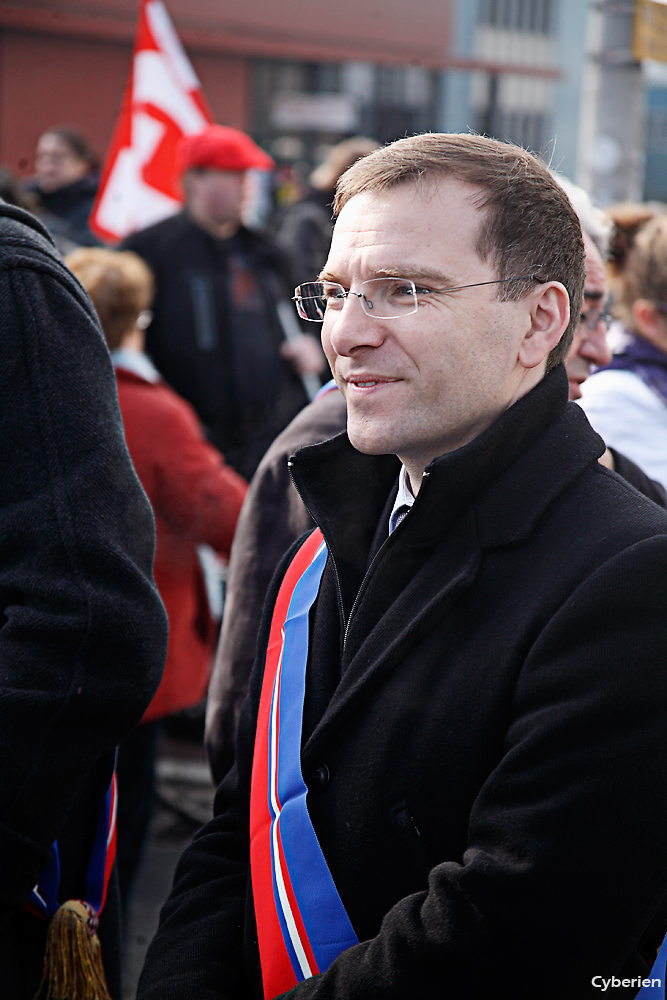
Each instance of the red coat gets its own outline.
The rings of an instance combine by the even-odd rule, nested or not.
[[[198,419],[190,406],[162,381],[152,382],[122,368],[116,368],[119,400],[128,448],[137,473],[153,507],[156,525],[155,581],[166,608],[169,620],[169,642],[163,679],[144,717],[146,722],[198,704],[206,694],[215,634],[206,597],[203,577],[196,549],[197,544],[208,544],[224,557],[228,557],[237,520],[247,489],[245,481],[225,463],[220,453],[205,440]]]

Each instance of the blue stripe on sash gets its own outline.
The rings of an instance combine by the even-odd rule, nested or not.
[[[646,980],[657,980],[660,986],[644,986],[636,996],[636,1000],[648,1000],[648,998],[654,998],[654,1000],[664,1000],[666,993],[666,987],[665,978],[667,974],[667,937],[665,937],[659,950],[658,955],[649,975],[642,978]]]
[[[299,910],[317,965],[319,971],[325,971],[342,951],[358,942],[323,855],[308,813],[306,802],[307,790],[301,771],[301,740],[306,668],[308,652],[308,614],[316,598],[327,555],[326,545],[322,544],[313,560],[296,585],[285,623],[282,668],[279,674],[280,693],[277,716],[277,794],[282,807],[278,822],[279,833],[290,879]],[[309,973],[293,962],[293,968],[299,980],[305,978]],[[277,905],[281,926],[285,933],[285,916]],[[284,939],[292,956],[294,948],[289,949],[290,934]],[[276,886],[274,858],[274,891]]]
[[[280,813],[276,810],[272,797],[272,791],[275,786],[275,777],[273,770],[275,763],[275,756],[270,753],[269,796],[269,807],[272,817],[271,856],[272,862],[272,878],[274,899],[276,903],[276,909],[286,950],[295,975],[298,982],[311,974],[307,968],[303,969],[292,942],[294,930],[290,931],[281,899],[281,893],[276,876],[276,872],[279,865],[277,841]],[[282,672],[279,670],[275,679],[272,698],[271,711],[272,724],[271,729],[272,747],[275,739],[277,745],[278,732],[274,732],[273,720],[278,720],[279,686]],[[279,804],[283,798],[279,796]]]

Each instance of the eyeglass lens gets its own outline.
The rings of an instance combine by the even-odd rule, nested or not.
[[[322,321],[327,310],[336,311],[342,308],[347,297],[351,295],[359,299],[362,309],[367,315],[383,319],[398,318],[409,315],[417,311],[418,305],[415,285],[411,280],[395,278],[375,278],[362,282],[358,292],[346,291],[341,284],[330,282],[311,282],[300,285],[296,290],[295,298],[299,314],[305,319],[312,321]]]
[[[581,313],[581,322],[585,324],[587,330],[592,331],[602,322],[608,330],[613,318],[610,314],[595,309],[591,309]]]

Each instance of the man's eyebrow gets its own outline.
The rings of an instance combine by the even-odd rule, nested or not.
[[[584,299],[599,300],[605,297],[605,293],[600,291],[592,291],[584,290]]]
[[[377,277],[386,277],[407,278],[417,282],[423,282],[444,288],[448,287],[452,287],[457,284],[456,280],[448,277],[439,272],[419,267],[406,266],[401,268],[380,268],[375,273]]]
[[[442,288],[451,287],[457,284],[456,280],[446,277],[442,273],[418,267],[407,266],[398,268],[379,268],[373,272],[373,277],[388,277],[409,279],[418,282],[423,282]],[[317,280],[341,283],[340,276],[333,272],[324,270],[319,275]]]

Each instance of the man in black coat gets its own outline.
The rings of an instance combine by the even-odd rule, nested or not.
[[[46,230],[26,212],[2,203],[0,207],[0,393],[2,473],[0,480],[0,592],[2,596],[2,627],[0,631],[0,753],[3,764],[0,797],[0,994],[13,1000],[31,1000],[38,988],[44,955],[46,922],[24,908],[57,840],[60,862],[59,902],[86,897],[86,876],[113,748],[139,721],[160,679],[166,648],[166,618],[152,579],[154,532],[151,510],[131,465],[122,430],[111,362],[90,300],[61,261]],[[118,999],[118,915],[110,892],[99,929],[110,994]]]
[[[270,168],[274,161],[245,134],[235,129],[210,124],[200,133],[182,138],[178,158],[185,197],[184,210],[128,237],[123,245],[143,257],[154,272],[156,283],[153,320],[146,333],[146,350],[166,381],[194,407],[212,442],[236,470],[249,480],[272,440],[308,401],[300,375],[323,369],[325,360],[315,339],[297,332],[293,342],[286,342],[278,304],[287,304],[292,291],[289,267],[284,254],[264,234],[242,226],[242,213],[247,171],[251,168]]]
[[[297,733],[308,820],[352,930],[334,961],[313,970],[288,892],[286,874],[313,912],[333,910],[326,880],[305,881],[289,859],[277,825],[268,892],[259,892],[262,826],[249,821],[250,785],[261,790],[271,690],[261,687],[283,649],[282,678],[293,676],[294,646],[281,645],[279,607],[297,560],[314,539],[296,542],[272,582],[249,695],[241,715],[235,764],[218,789],[214,816],[183,857],[140,983],[140,1000],[288,997],[293,1000],[511,997],[515,1000],[578,1000],[598,996],[603,981],[614,980],[615,996],[636,996],[667,926],[667,799],[661,791],[667,764],[665,641],[667,617],[667,515],[597,460],[605,448],[577,406],[568,402],[564,360],[581,312],[585,260],[580,228],[569,201],[542,165],[517,147],[476,136],[426,135],[398,141],[357,163],[338,183],[336,231],[322,281],[297,293],[302,314],[323,317],[322,344],[348,408],[348,433],[297,452],[291,463],[295,484],[324,537],[329,552],[309,619],[304,708],[286,730]],[[290,938],[300,968],[275,978],[273,959]],[[271,787],[270,805],[290,824]],[[280,750],[275,767],[279,790],[284,761]],[[266,808],[253,792],[254,816]]]

